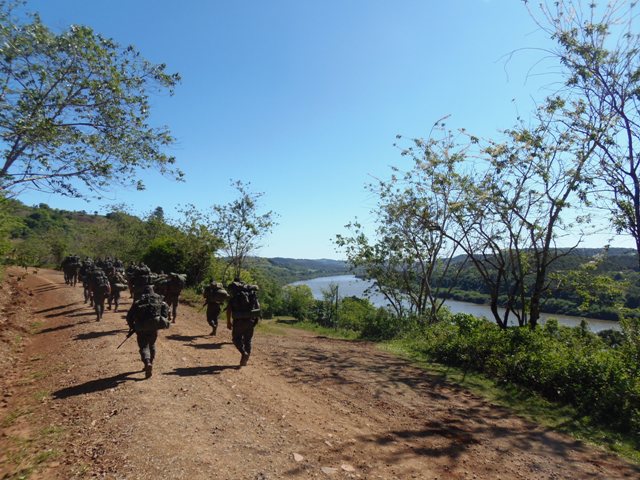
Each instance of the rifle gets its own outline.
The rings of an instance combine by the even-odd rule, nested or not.
[[[132,336],[135,332],[132,328],[128,333],[125,339],[124,340],[116,349],[118,349]]]

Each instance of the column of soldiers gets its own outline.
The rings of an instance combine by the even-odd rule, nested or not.
[[[167,327],[176,322],[178,299],[186,281],[186,275],[173,273],[153,273],[145,263],[131,264],[125,271],[124,264],[119,260],[110,258],[93,260],[89,258],[82,260],[76,255],[64,258],[62,265],[66,284],[75,285],[78,280],[82,281],[85,302],[90,304],[96,312],[96,321],[102,321],[106,300],[109,308],[117,312],[120,304],[120,293],[128,289],[133,303],[126,316],[130,330],[127,339],[135,332],[146,378],[151,378],[156,349],[157,331]],[[205,300],[207,322],[211,328],[211,335],[217,335],[218,319],[226,302],[227,328],[231,330],[233,343],[241,355],[240,366],[246,366],[249,360],[254,329],[260,317],[260,307],[257,296],[258,289],[257,285],[248,285],[237,278],[225,288],[220,282],[211,281],[204,289],[203,295]]]

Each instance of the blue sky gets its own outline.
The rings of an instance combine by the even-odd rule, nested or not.
[[[301,258],[340,258],[330,240],[354,217],[369,223],[375,200],[363,188],[373,177],[388,177],[391,165],[407,165],[393,144],[397,133],[408,137],[427,136],[434,121],[449,114],[448,127],[463,127],[479,136],[490,136],[514,124],[517,114],[525,117],[553,86],[553,63],[538,49],[552,46],[536,27],[522,3],[516,0],[273,0],[269,1],[143,0],[31,0],[26,8],[38,12],[49,27],[59,31],[74,23],[86,25],[124,45],[134,44],[149,61],[167,64],[169,72],[179,72],[183,78],[174,96],[153,97],[153,123],[168,125],[177,141],[171,151],[186,174],[186,182],[179,185],[154,173],[144,173],[146,192],[114,190],[107,201],[90,203],[48,195],[25,195],[20,199],[29,204],[44,202],[56,208],[105,212],[105,205],[125,202],[136,215],[162,206],[168,216],[177,216],[176,206],[192,203],[201,209],[231,201],[235,195],[230,179],[251,182],[251,191],[264,192],[261,211],[272,210],[279,214],[279,224],[265,240],[259,255]],[[518,50],[507,64],[504,56]]]

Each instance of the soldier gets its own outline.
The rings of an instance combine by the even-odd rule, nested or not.
[[[93,306],[93,300],[90,287],[90,279],[91,273],[94,268],[94,264],[92,258],[86,257],[82,262],[81,267],[79,273],[81,282],[82,280],[84,299],[84,303],[90,302],[90,306]]]
[[[168,319],[169,311],[168,305],[162,301],[162,297],[155,293],[152,286],[148,285],[143,290],[139,299],[134,302],[127,314],[126,319],[130,329],[136,333],[137,341],[141,358],[144,365],[145,377],[149,379],[152,375],[153,364],[156,354],[156,349],[155,345],[159,329],[169,328],[170,324]]]
[[[204,305],[207,307],[206,314],[207,323],[212,327],[211,335],[215,336],[217,332],[218,318],[222,308],[222,304],[229,298],[229,294],[224,288],[222,284],[211,280],[210,284],[206,286],[203,292],[203,295],[206,301]]]
[[[241,282],[238,277],[226,288],[231,296],[227,308],[227,328],[232,330],[232,341],[241,354],[240,366],[246,366],[250,356],[252,348],[252,340],[254,329],[260,318],[260,307],[257,296],[258,289],[258,285],[251,285]]]
[[[169,273],[167,276],[161,273],[159,279],[154,283],[156,292],[164,297],[164,301],[170,306],[170,318],[173,323],[175,323],[177,315],[177,309],[179,301],[179,296],[186,283],[186,274]]]
[[[132,284],[133,286],[133,297],[134,301],[139,299],[146,286],[153,285],[154,281],[154,275],[151,271],[149,267],[145,264],[141,262],[137,267],[134,272]]]
[[[89,285],[94,308],[97,316],[97,321],[101,320],[103,316],[106,298],[110,295],[110,284],[107,276],[102,269],[96,267],[90,273]]]
[[[115,267],[112,267],[110,271],[107,274],[109,280],[110,288],[110,293],[108,297],[108,309],[111,310],[112,306],[112,302],[114,305],[114,312],[117,312],[119,307],[120,292],[127,289],[126,280],[124,276],[121,272],[117,271]]]
[[[76,286],[78,278],[78,274],[80,267],[80,257],[73,255],[65,257],[62,263],[62,268],[64,276],[65,283],[69,285]]]

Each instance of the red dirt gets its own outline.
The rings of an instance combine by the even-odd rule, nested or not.
[[[0,293],[0,419],[0,478],[224,479],[243,480],[334,478],[387,479],[596,479],[640,478],[640,469],[612,455],[526,421],[459,388],[453,386],[370,344],[328,339],[284,328],[285,336],[257,332],[249,367],[238,368],[239,356],[222,321],[217,336],[211,337],[203,313],[181,304],[176,324],[160,335],[153,378],[145,380],[134,337],[117,349],[127,330],[123,312],[106,311],[103,321],[97,323],[91,309],[82,302],[81,288],[65,286],[59,272],[44,270],[34,273],[10,268]],[[124,310],[131,302],[125,298]]]

